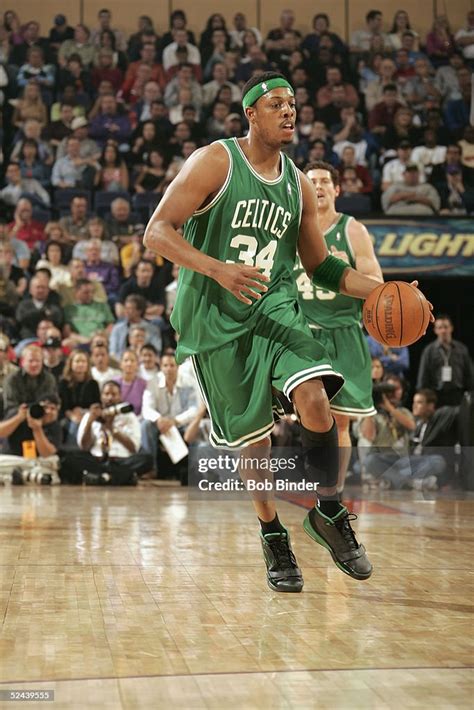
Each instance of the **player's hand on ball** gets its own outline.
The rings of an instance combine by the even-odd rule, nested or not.
[[[433,313],[433,306],[431,302],[427,301],[430,311],[430,321],[432,324],[435,320]],[[417,280],[410,282],[410,285],[418,289],[418,284],[420,283]],[[422,334],[425,335],[426,331]]]
[[[264,282],[269,282],[269,278],[264,275],[258,267],[249,266],[238,264],[222,264],[222,267],[214,277],[217,282],[224,288],[231,292],[238,300],[248,305],[253,304],[249,297],[258,300],[268,289]]]
[[[337,250],[332,244],[331,249],[331,253],[333,256],[338,258],[342,260],[348,264],[350,263],[349,259],[349,255],[346,252]]]

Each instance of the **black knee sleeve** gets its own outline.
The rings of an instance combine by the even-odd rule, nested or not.
[[[333,420],[333,425],[329,431],[324,433],[313,432],[301,425],[301,434],[306,477],[313,482],[318,482],[321,487],[333,487],[337,485],[339,466],[339,460],[338,437],[336,424]]]

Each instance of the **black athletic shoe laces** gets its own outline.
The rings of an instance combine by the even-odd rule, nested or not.
[[[265,538],[267,543],[270,547],[274,555],[278,565],[282,569],[287,569],[290,567],[297,567],[296,559],[289,546],[287,536],[282,534],[277,538],[273,540],[269,540]]]
[[[332,523],[340,533],[348,546],[356,551],[360,547],[356,539],[355,534],[350,524],[350,520],[356,520],[358,516],[353,513],[348,513],[340,518],[340,519]]]

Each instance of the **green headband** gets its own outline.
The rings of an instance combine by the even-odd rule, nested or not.
[[[283,78],[274,78],[269,80],[261,82],[250,89],[244,96],[242,100],[242,103],[244,110],[249,107],[254,105],[258,99],[270,91],[276,88],[288,88],[294,96],[294,91],[290,83]]]

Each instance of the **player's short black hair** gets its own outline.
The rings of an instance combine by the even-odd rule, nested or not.
[[[435,321],[440,320],[444,320],[448,321],[451,325],[453,325],[453,321],[450,315],[446,313],[440,313],[435,316]]]
[[[118,382],[114,380],[105,380],[107,381],[103,382],[101,387],[100,388],[101,392],[103,391],[106,386],[110,386],[112,385],[119,390],[121,390],[121,386],[120,386],[119,382]]]
[[[317,13],[313,18],[313,27],[316,22],[320,18],[325,20],[329,28],[330,24],[330,20],[329,16],[325,13]]]
[[[382,12],[379,10],[370,10],[366,15],[366,22],[372,21],[373,20],[380,15],[382,15]]]
[[[260,83],[279,78],[287,80],[285,76],[281,73],[272,71],[268,71],[259,75],[251,77],[245,84],[242,90],[242,97],[246,95],[247,92]]]
[[[158,356],[158,352],[154,345],[151,343],[145,343],[140,349],[140,353],[144,350],[150,351],[151,352],[156,356]]]
[[[424,397],[427,404],[432,404],[436,406],[438,398],[436,392],[427,388],[424,388],[416,390],[415,394],[420,395]]]
[[[176,361],[176,351],[172,348],[168,347],[163,350],[161,357],[162,360],[165,357],[171,357],[175,359]]]
[[[305,174],[312,170],[325,170],[329,172],[331,177],[332,182],[335,187],[339,186],[340,182],[340,175],[338,171],[334,166],[329,163],[325,161],[313,161],[306,165],[304,169]]]

